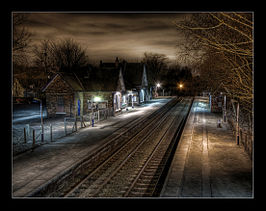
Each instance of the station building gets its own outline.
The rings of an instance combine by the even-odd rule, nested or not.
[[[106,63],[100,62],[99,68],[89,68],[73,72],[59,72],[55,74],[42,90],[45,94],[48,117],[54,117],[58,114],[63,114],[67,116],[82,116],[90,112],[92,108],[99,110],[101,109],[112,108],[114,112],[118,112],[130,106],[131,107],[145,102],[150,99],[150,94],[147,79],[146,68],[144,64],[140,63],[134,63],[120,62],[116,59],[115,63]]]

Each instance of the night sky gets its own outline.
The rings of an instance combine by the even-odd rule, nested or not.
[[[144,52],[149,52],[165,54],[170,60],[174,61],[176,57],[177,40],[182,38],[172,22],[180,20],[186,15],[183,13],[115,13],[111,12],[107,13],[68,13],[50,12],[48,13],[39,12],[35,13],[27,13],[28,19],[27,28],[32,34],[32,44],[36,44],[45,39],[53,40],[67,38],[72,38],[81,44],[87,51],[90,60],[95,61],[103,60],[105,62],[114,61],[115,57],[124,58],[127,60],[140,60],[143,56]]]

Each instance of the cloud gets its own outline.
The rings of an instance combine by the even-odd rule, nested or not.
[[[45,39],[62,39],[67,37],[72,38],[81,44],[85,48],[86,48],[90,57],[100,60],[102,58],[114,58],[119,55],[134,58],[143,56],[143,53],[151,51],[157,53],[164,53],[172,57],[175,53],[176,41],[179,35],[171,21],[182,18],[185,14],[155,13],[121,13],[117,14],[111,13],[89,13],[91,14],[83,13],[38,13],[29,13],[28,16],[29,21],[27,26],[33,34],[32,38],[33,42],[37,43]]]

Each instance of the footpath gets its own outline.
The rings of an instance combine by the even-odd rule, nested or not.
[[[217,127],[218,119],[222,120],[222,115],[211,113],[209,107],[208,98],[201,97],[197,97],[194,101],[192,108],[177,148],[162,190],[159,197],[180,198],[250,198],[254,197],[252,185],[252,162],[249,157],[241,145],[237,145],[234,137],[227,123],[222,122],[221,127]]]
[[[67,170],[94,151],[98,147],[105,143],[107,137],[109,136],[124,125],[136,119],[150,114],[164,105],[172,99],[170,98],[162,98],[160,99],[155,99],[144,105],[136,107],[129,112],[121,114],[117,116],[109,118],[106,120],[98,122],[94,127],[86,127],[68,136],[60,138],[53,142],[47,143],[36,148],[32,151],[25,152],[17,156],[13,157],[12,168],[12,194],[13,198],[22,197],[26,196],[35,190],[40,186],[45,184],[50,181],[62,172]]]

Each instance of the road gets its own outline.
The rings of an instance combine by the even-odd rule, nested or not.
[[[38,104],[15,104],[13,105],[13,109],[12,118],[13,124],[22,123],[29,123],[33,121],[35,122],[36,121],[40,120],[40,105]],[[43,117],[46,118],[47,116],[47,112],[46,107],[43,106]]]

